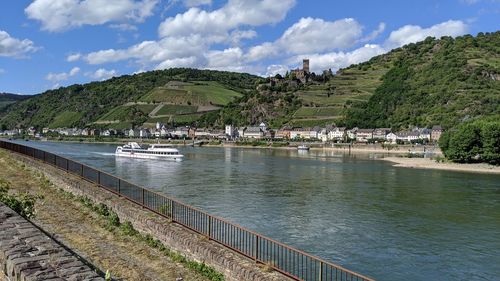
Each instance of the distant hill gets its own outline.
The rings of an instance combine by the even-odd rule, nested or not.
[[[189,123],[198,118],[206,111],[217,110],[235,98],[239,97],[249,90],[254,88],[258,77],[248,74],[181,68],[176,68],[167,70],[147,72],[133,75],[127,75],[100,82],[94,82],[82,85],[75,85],[47,91],[43,93],[18,102],[13,106],[9,106],[0,111],[0,123],[8,127],[64,127],[83,126],[102,127],[127,128],[140,125],[146,122],[153,123],[157,121],[181,123]]]
[[[0,110],[1,110],[9,105],[14,103],[18,101],[24,100],[31,97],[32,96],[26,95],[22,95],[7,93],[0,93]]]
[[[445,128],[450,128],[464,121],[500,113],[500,32],[481,34],[476,37],[468,35],[456,38],[444,37],[440,39],[428,38],[421,42],[405,46],[392,52],[391,67],[381,78],[381,82],[367,102],[353,102],[346,111],[346,124],[351,126],[370,127],[404,127],[409,125],[428,126],[435,124],[440,124]],[[379,56],[357,67],[372,69],[387,63],[387,56]]]
[[[266,91],[245,97],[221,111],[217,117],[212,114],[206,116],[207,123],[221,124],[228,121],[238,124],[256,124],[262,121],[266,121],[278,126],[284,125],[309,127],[328,124],[345,125],[349,127],[384,127],[401,128],[409,126],[430,126],[439,124],[446,128],[451,128],[462,121],[500,113],[500,32],[481,34],[475,37],[468,35],[456,38],[446,37],[439,39],[430,38],[415,44],[410,44],[373,58],[367,62],[341,69],[327,81],[322,83],[310,83],[294,88],[285,87],[280,93]]]
[[[248,74],[180,68],[117,77],[110,80],[60,88],[21,100],[0,109],[0,124],[9,127],[64,127],[79,126],[126,128],[159,122],[176,125],[187,124],[210,127],[222,127],[226,124],[242,125],[257,124],[264,121],[277,128],[284,125],[309,127],[329,124],[344,125],[350,127],[391,127],[396,129],[411,126],[430,126],[439,124],[448,129],[464,121],[500,113],[500,31],[472,36],[433,38],[399,48],[360,64],[350,66],[323,80],[290,86],[270,86],[270,78],[264,78]]]

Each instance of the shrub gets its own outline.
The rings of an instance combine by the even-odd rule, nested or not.
[[[20,195],[12,195],[7,193],[10,188],[10,183],[0,178],[0,202],[2,202],[17,213],[22,216],[29,219],[35,217],[35,202],[37,197],[32,195],[28,193],[18,194]]]

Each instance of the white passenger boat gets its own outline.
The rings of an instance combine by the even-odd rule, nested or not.
[[[116,147],[115,156],[121,156],[126,157],[146,159],[157,159],[174,160],[178,161],[182,160],[184,156],[180,154],[178,150],[170,145],[166,144],[152,144],[147,148],[143,148],[135,142],[130,142],[125,145]]]
[[[306,151],[310,149],[308,146],[304,145],[300,145],[296,148],[299,150]]]

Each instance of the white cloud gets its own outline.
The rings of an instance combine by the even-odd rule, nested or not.
[[[167,60],[186,58],[203,55],[204,51],[206,47],[201,36],[190,36],[192,37],[174,38],[165,38],[159,41],[145,41],[125,49],[113,49],[103,50],[91,53],[85,56],[86,61],[91,64],[98,64],[121,61],[122,60],[134,59],[137,63],[145,65],[153,63],[158,63]]]
[[[233,45],[238,45],[242,39],[251,39],[256,37],[257,36],[257,32],[253,30],[234,30],[230,35],[230,40]]]
[[[99,80],[105,80],[115,76],[117,76],[117,74],[116,70],[112,69],[113,70],[107,70],[103,68],[99,68],[101,69],[97,69],[95,72],[91,73],[86,73],[85,75],[91,78]]]
[[[228,31],[232,30],[240,26],[260,26],[266,24],[271,24],[279,22],[283,20],[287,13],[295,4],[295,0],[283,0],[279,1],[271,0],[229,0],[228,3],[221,8],[210,12],[194,7],[182,14],[178,14],[174,17],[170,17],[160,24],[158,32],[161,37],[177,37],[188,36],[192,34],[202,34],[206,37],[208,41],[217,42],[222,42],[228,39]]]
[[[317,18],[302,18],[297,22],[286,30],[281,37],[274,42],[266,42],[260,45],[250,48],[248,55],[248,61],[260,60],[267,57],[272,57],[283,53],[290,54],[299,54],[328,51],[329,50],[350,48],[362,37],[362,25],[355,20],[351,18],[342,19],[334,21],[327,21]]]
[[[368,35],[364,37],[361,41],[363,42],[367,42],[375,39],[376,38],[385,31],[386,25],[386,24],[382,22],[377,26],[379,27]]]
[[[197,60],[198,62],[198,58],[194,56],[188,56],[190,57],[185,57],[168,59],[164,60],[155,67],[156,70],[166,69],[176,67],[194,67],[198,65]]]
[[[78,67],[73,67],[69,72],[55,73],[50,73],[46,75],[45,79],[49,81],[54,82],[64,81],[68,79],[73,76],[77,75],[80,72],[80,68]]]
[[[9,57],[19,58],[23,58],[27,56],[27,54],[35,52],[38,48],[34,46],[34,44],[31,40],[27,39],[21,40],[10,36],[6,31],[0,30],[0,56]]]
[[[185,6],[190,7],[200,6],[205,5],[210,5],[212,4],[212,0],[184,0],[183,2]]]
[[[302,18],[298,22],[287,29],[278,41],[279,46],[284,48],[290,53],[316,52],[325,50],[349,48],[355,43],[362,34],[362,26],[356,20],[349,18],[339,20],[331,22],[316,18]]]
[[[337,52],[323,53],[305,54],[291,57],[286,60],[287,64],[290,65],[296,66],[300,64],[303,58],[309,58],[311,71],[319,73],[326,69],[331,69],[335,70],[346,67],[350,65],[360,63],[366,61],[375,56],[383,54],[387,52],[387,50],[380,46],[375,44],[365,44],[367,45],[349,52]]]
[[[285,59],[285,63],[293,68],[299,65],[303,58],[309,58],[311,70],[317,73],[330,68],[334,70],[347,67],[353,64],[357,64],[368,60],[375,56],[383,54],[388,52],[394,48],[400,47],[406,44],[413,43],[423,40],[429,36],[439,38],[443,36],[450,36],[454,37],[465,34],[469,27],[461,21],[450,21],[440,23],[427,28],[423,28],[419,26],[408,25],[400,28],[392,32],[382,45],[374,44],[367,44],[350,52],[346,52],[304,53],[290,57]],[[370,34],[369,37],[373,34],[382,32],[386,27],[380,25],[378,29]],[[277,54],[281,50],[275,50]],[[248,54],[251,55],[252,48]]]
[[[142,22],[146,18],[153,14],[153,10],[159,0],[144,0],[140,1],[130,0],[61,0],[57,1],[49,0],[34,0],[24,11],[30,19],[37,20],[42,23],[42,29],[54,32],[66,30],[84,25],[98,25],[110,22]]]
[[[209,49],[214,44],[220,44],[238,46],[241,40],[254,38],[258,35],[255,31],[245,27],[277,23],[283,19],[291,7],[295,4],[295,0],[276,1],[272,0],[252,0],[248,1],[238,0],[229,0],[222,8],[212,11],[205,11],[198,8],[190,8],[184,13],[166,19],[159,27],[160,39],[156,41],[145,41],[125,49],[111,49],[98,51],[87,54],[83,58],[90,64],[100,64],[128,60],[132,60],[140,65],[142,70],[152,67],[157,69],[175,66],[210,67],[220,67],[227,56],[235,55],[234,51],[238,49],[241,58],[244,52],[237,47],[230,51],[226,50],[218,51]]]
[[[66,57],[66,61],[69,62],[73,62],[79,60],[81,57],[82,56],[81,53],[73,53],[75,54],[71,54]]]
[[[122,23],[120,24],[110,24],[109,27],[115,29],[122,31],[136,31],[139,29],[134,25],[126,23]]]
[[[279,74],[284,75],[288,70],[289,72],[289,67],[285,65],[278,65],[272,64],[267,67],[267,71],[265,76],[276,76],[274,75]]]
[[[428,36],[439,38],[443,36],[450,36],[454,37],[466,34],[468,31],[468,25],[462,21],[452,20],[448,21],[434,25],[428,28],[423,28],[419,26],[413,25],[406,25],[391,33],[385,44],[389,48],[399,47],[411,43],[413,43],[424,40]]]

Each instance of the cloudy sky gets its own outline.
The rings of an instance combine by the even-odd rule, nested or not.
[[[432,36],[475,34],[500,30],[500,0],[455,0],[441,1],[421,0],[417,1],[403,0],[230,0],[223,1],[207,0],[14,0],[0,2],[0,92],[34,94],[49,89],[72,84],[107,79],[113,76],[174,67],[188,67],[246,72],[266,76],[297,67],[305,57],[310,58],[313,72],[329,68],[333,70],[363,61],[394,48]]]

